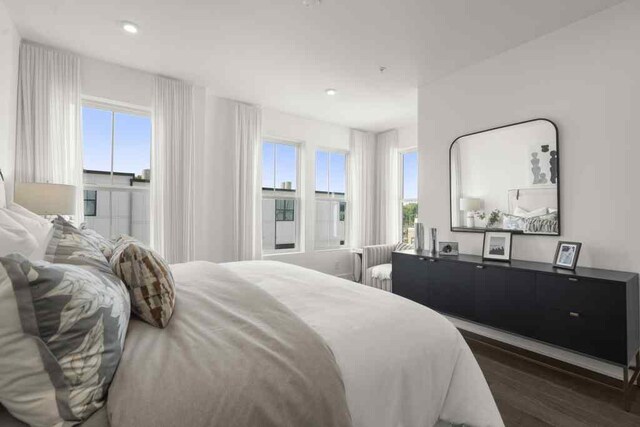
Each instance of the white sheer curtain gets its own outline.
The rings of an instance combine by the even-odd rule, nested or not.
[[[196,171],[195,152],[194,89],[189,83],[157,76],[155,82],[153,117],[152,167],[151,186],[151,245],[171,263],[185,262],[194,259],[195,243],[195,182],[194,175]]]
[[[376,224],[377,228],[377,243],[382,244],[392,244],[400,241],[400,220],[399,173],[398,130],[392,130],[377,135],[376,152],[376,182],[377,218]]]
[[[76,186],[76,213],[73,220],[79,225],[84,219],[82,148],[80,133],[80,66],[78,57],[67,53],[44,47],[23,42],[20,47],[18,88],[16,145],[16,182],[37,182],[65,184]]]
[[[262,259],[261,195],[261,111],[259,107],[239,103],[236,107],[236,124],[234,194],[234,252],[236,261]]]
[[[376,139],[373,133],[351,130],[350,147],[350,156],[348,200],[347,210],[349,229],[349,239],[352,247],[358,248],[376,243],[376,210],[375,197]]]

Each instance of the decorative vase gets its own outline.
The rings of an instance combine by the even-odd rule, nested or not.
[[[415,239],[414,241],[415,249],[418,253],[424,249],[424,225],[421,223],[416,222],[414,225],[415,227]]]
[[[435,228],[430,228],[430,254],[433,255],[437,255],[437,229]]]

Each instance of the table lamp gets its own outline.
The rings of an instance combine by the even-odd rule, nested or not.
[[[460,198],[460,210],[465,211],[466,213],[466,228],[475,228],[475,213],[483,208],[483,200],[478,198]]]
[[[71,185],[40,183],[16,183],[15,188],[15,202],[34,213],[41,216],[54,215],[74,215],[76,211],[76,187]]]

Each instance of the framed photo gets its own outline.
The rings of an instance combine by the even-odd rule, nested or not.
[[[553,263],[553,266],[557,268],[562,268],[571,270],[575,270],[577,263],[581,247],[581,242],[570,242],[560,241],[558,243]]]
[[[512,236],[512,232],[495,232],[489,231],[484,233],[483,250],[483,259],[498,261],[510,262],[511,258]]]
[[[449,256],[455,256],[459,255],[459,249],[458,242],[439,242],[439,253],[440,255]]]

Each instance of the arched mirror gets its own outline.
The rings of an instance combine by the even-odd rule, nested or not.
[[[483,232],[487,230],[507,230],[518,234],[539,235],[560,235],[559,160],[558,131],[554,123],[546,119],[535,119],[461,136],[454,141],[450,148],[450,183],[451,231],[464,232]]]

